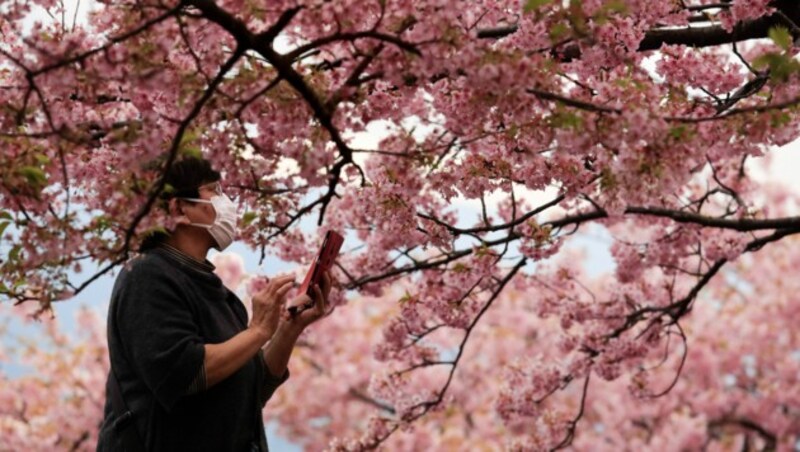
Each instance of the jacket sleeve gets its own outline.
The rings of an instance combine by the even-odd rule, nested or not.
[[[289,377],[289,372],[288,367],[282,376],[276,376],[272,374],[267,365],[266,362],[263,349],[259,349],[258,356],[261,362],[264,373],[264,378],[263,383],[260,388],[259,395],[260,403],[263,408],[274,393]]]
[[[157,401],[169,412],[178,399],[186,393],[203,366],[205,352],[204,345],[186,298],[183,294],[178,283],[166,273],[150,266],[138,266],[129,273],[126,283],[119,294],[115,320],[126,357],[137,375],[153,393]]]

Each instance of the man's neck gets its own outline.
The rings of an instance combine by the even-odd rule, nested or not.
[[[204,244],[202,238],[181,229],[179,229],[172,233],[170,237],[165,240],[166,244],[171,246],[200,262],[205,262],[207,254],[210,248],[208,245]]]

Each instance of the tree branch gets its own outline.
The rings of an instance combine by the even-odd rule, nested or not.
[[[156,200],[163,190],[166,184],[165,174],[168,173],[177,156],[179,148],[185,132],[194,119],[199,115],[203,107],[206,103],[213,95],[217,88],[222,82],[225,76],[244,53],[245,49],[242,47],[238,47],[229,58],[220,68],[216,76],[200,98],[196,102],[189,114],[181,123],[174,138],[162,171],[162,175],[151,190],[146,202],[135,216],[133,221],[126,231],[123,248],[117,251],[127,255],[130,248],[130,243],[135,233],[136,228],[138,225],[150,211]]]
[[[785,19],[777,15],[764,16],[757,19],[737,23],[731,32],[726,30],[720,25],[711,25],[703,27],[668,28],[659,28],[648,31],[638,46],[637,51],[647,51],[656,50],[665,45],[684,45],[697,48],[715,46],[754,39],[766,38],[771,27],[786,23]],[[517,32],[518,26],[514,24],[506,26],[478,30],[477,35],[478,39],[499,39]],[[792,21],[796,23],[800,22],[800,4],[791,0],[780,0],[774,2],[775,8]],[[581,57],[581,51],[577,43],[563,48],[557,52],[557,59],[567,62]]]

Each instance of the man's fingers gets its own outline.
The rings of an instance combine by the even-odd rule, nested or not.
[[[288,282],[294,281],[295,277],[292,275],[283,275],[285,276],[277,277],[271,280],[266,289],[269,293],[273,294],[277,292],[282,286]]]
[[[293,302],[294,306],[299,309],[301,313],[305,311],[307,306],[314,300],[306,294],[302,294],[294,299]]]
[[[293,286],[293,282],[289,281],[284,284],[277,289],[275,293],[275,299],[278,301],[283,301],[283,298],[286,294]]]
[[[325,298],[322,293],[322,291],[319,285],[314,285],[315,303],[315,308],[318,314],[323,314],[326,308],[325,304]]]
[[[332,283],[332,279],[330,275],[330,272],[326,272],[323,276],[322,287],[322,291],[326,298],[328,298],[327,297],[331,290]]]

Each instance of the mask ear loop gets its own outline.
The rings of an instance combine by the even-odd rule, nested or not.
[[[185,200],[202,203],[211,204],[213,203],[209,200],[197,198],[191,198],[185,197],[183,198],[179,198]]]
[[[182,224],[192,226],[200,227],[208,229],[212,226],[208,224],[198,223],[192,222],[185,213],[181,213],[181,215],[178,221],[178,224]],[[197,198],[181,197],[175,199],[179,199],[201,203],[212,204],[212,202],[208,200]]]

